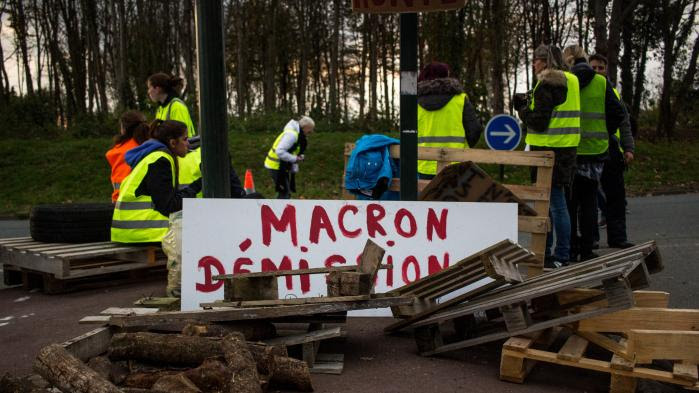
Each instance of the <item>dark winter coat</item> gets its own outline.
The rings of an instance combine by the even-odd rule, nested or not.
[[[460,83],[454,78],[439,78],[435,79],[422,81],[418,83],[418,104],[424,109],[428,111],[435,111],[440,109],[446,105],[453,97],[464,92],[464,90]],[[469,147],[473,147],[478,141],[482,132],[483,128],[470,101],[465,100],[462,116],[462,123],[465,131],[466,141]]]
[[[537,75],[540,84],[536,89],[534,94],[535,106],[533,110],[529,108],[530,100],[525,101],[517,108],[520,118],[525,124],[525,129],[531,129],[542,132],[548,128],[552,113],[555,107],[565,102],[567,95],[567,79],[563,71],[547,69]],[[556,148],[537,146],[531,146],[531,150],[544,150],[553,151],[555,155],[555,160],[552,178],[552,185],[566,187],[571,185],[575,170],[577,147]]]

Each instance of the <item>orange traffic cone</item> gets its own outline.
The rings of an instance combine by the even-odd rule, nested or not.
[[[246,169],[244,183],[244,188],[247,194],[256,193],[255,189],[253,177],[251,169]]]

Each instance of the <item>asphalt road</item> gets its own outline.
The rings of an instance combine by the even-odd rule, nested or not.
[[[609,376],[604,374],[545,364],[538,364],[523,386],[498,381],[500,342],[454,352],[445,357],[424,358],[417,355],[413,341],[409,336],[383,336],[380,329],[391,321],[385,318],[352,318],[348,325],[348,337],[345,346],[345,370],[341,376],[314,375],[313,380],[317,392],[361,391],[392,392],[410,391],[533,392],[608,392]],[[110,306],[129,306],[133,300],[147,295],[163,296],[164,282],[151,281],[113,287],[51,296],[15,288],[0,290],[0,347],[5,355],[0,357],[0,375],[7,371],[20,375],[31,372],[31,365],[37,350],[48,343],[61,342],[90,330],[90,326],[80,325],[76,322],[85,315],[93,315]],[[629,198],[628,230],[632,242],[656,240],[665,264],[665,271],[651,276],[651,289],[671,292],[670,303],[673,308],[699,308],[699,194]],[[0,221],[0,238],[29,235],[27,221]],[[648,382],[639,383],[638,393],[685,391],[670,385]],[[602,246],[607,245],[603,231]]]

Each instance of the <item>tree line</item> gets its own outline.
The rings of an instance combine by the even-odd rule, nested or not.
[[[535,82],[531,61],[533,49],[543,42],[561,47],[578,43],[590,53],[603,53],[609,60],[609,79],[622,85],[622,98],[634,118],[639,116],[646,103],[658,112],[654,136],[673,139],[678,122],[684,122],[691,106],[699,102],[697,71],[699,36],[696,20],[697,0],[468,0],[464,8],[455,11],[426,13],[419,16],[418,56],[421,66],[435,60],[448,63],[484,119],[494,114],[512,111],[509,98],[521,85],[531,88]],[[0,0],[1,35],[12,39],[0,42],[0,101],[18,97],[38,97],[56,123],[68,127],[87,117],[123,111],[130,108],[148,110],[146,77],[161,70],[186,78],[185,100],[197,111],[195,0]],[[396,96],[400,57],[399,15],[353,14],[349,0],[310,1],[304,0],[224,0],[224,25],[229,113],[241,119],[267,112],[306,113],[334,124],[369,124],[379,122],[395,126],[399,113]],[[662,81],[647,80],[648,66],[653,59],[661,64]],[[18,64],[17,82],[12,84],[8,74],[9,61]]]

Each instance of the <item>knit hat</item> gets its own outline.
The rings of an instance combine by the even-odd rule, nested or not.
[[[449,77],[450,69],[448,65],[444,63],[436,62],[432,62],[425,67],[418,75],[418,82],[436,79],[441,78],[445,78]]]

